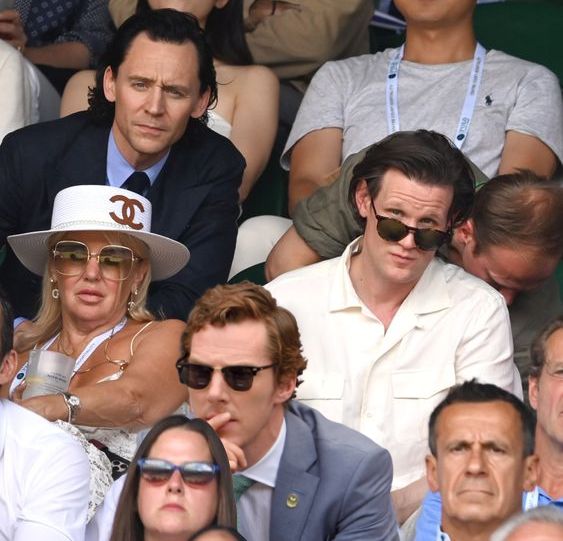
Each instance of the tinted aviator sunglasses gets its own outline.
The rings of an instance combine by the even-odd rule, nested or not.
[[[204,485],[210,483],[220,470],[219,465],[206,462],[188,462],[178,465],[163,459],[147,458],[140,458],[137,463],[141,474],[144,480],[151,483],[163,483],[169,480],[175,471],[179,471],[184,482],[189,484],[198,485]]]
[[[236,391],[248,391],[252,386],[254,378],[259,372],[265,369],[274,368],[274,364],[260,367],[241,365],[224,367],[220,369],[205,365],[187,362],[185,356],[178,360],[176,365],[179,375],[180,381],[192,389],[201,390],[205,388],[209,385],[214,371],[219,370],[222,374],[223,378],[230,388]]]
[[[95,258],[98,263],[101,275],[107,279],[118,281],[126,280],[129,276],[133,266],[134,262],[142,260],[136,257],[131,249],[125,246],[113,245],[108,245],[103,247],[97,252],[90,252],[89,248],[85,243],[78,241],[64,240],[56,243],[51,252],[55,271],[59,274],[65,276],[77,276],[82,274],[91,258]]]
[[[412,231],[415,244],[419,249],[428,251],[438,249],[442,244],[448,240],[450,236],[449,232],[428,228],[419,228],[408,226],[402,222],[394,218],[382,216],[378,214],[372,200],[372,205],[377,221],[377,231],[381,238],[388,241],[397,242],[405,238]]]

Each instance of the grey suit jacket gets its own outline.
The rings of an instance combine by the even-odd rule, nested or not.
[[[287,430],[285,443],[272,500],[270,528],[270,541],[316,541],[331,540],[346,541],[391,540],[398,539],[398,532],[390,496],[392,476],[392,463],[388,452],[363,435],[340,424],[330,421],[317,411],[294,400],[286,412],[285,417]]]
[[[389,453],[361,434],[338,423],[330,421],[317,411],[294,400],[286,412],[286,438],[272,498],[269,541],[395,541],[399,538],[390,496],[392,465]],[[87,527],[86,541],[108,541],[119,498],[126,476],[122,476],[112,485],[102,505]]]

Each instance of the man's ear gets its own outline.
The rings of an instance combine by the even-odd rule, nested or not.
[[[371,208],[371,201],[372,201],[367,184],[366,180],[362,179],[358,184],[356,188],[355,197],[356,205],[358,212],[362,218],[367,218],[370,212]]]
[[[296,386],[296,377],[286,376],[280,380],[277,384],[276,395],[276,403],[283,403],[289,400],[292,396],[295,390]]]
[[[115,93],[115,78],[112,70],[109,65],[105,70],[103,80],[103,86],[104,94],[106,98],[109,102],[116,102]]]
[[[532,408],[537,411],[538,397],[539,375],[538,377],[528,376],[528,394],[529,402]]]
[[[528,492],[533,490],[537,483],[538,475],[538,467],[539,459],[537,455],[533,454],[525,458],[524,463],[524,468],[523,485],[522,490]]]
[[[18,359],[16,351],[12,349],[6,355],[2,361],[0,368],[0,386],[10,383],[13,379],[16,373],[17,369],[17,361]]]
[[[469,248],[473,251],[475,244],[475,237],[474,224],[473,219],[469,218],[456,228],[458,237],[461,242],[464,246]]]
[[[196,118],[200,118],[204,114],[207,109],[209,105],[210,94],[211,92],[209,88],[202,93],[199,97],[195,107],[191,114],[191,117]]]
[[[433,492],[437,492],[439,489],[438,477],[437,472],[437,461],[435,455],[429,454],[425,457],[426,471],[426,476],[428,484],[430,488]]]

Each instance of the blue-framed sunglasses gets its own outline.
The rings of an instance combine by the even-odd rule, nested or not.
[[[169,480],[175,471],[179,471],[184,482],[189,484],[200,485],[204,485],[210,483],[215,477],[220,470],[217,464],[205,462],[186,462],[179,465],[175,464],[163,459],[149,458],[142,458],[138,460],[137,464],[143,479],[150,483],[163,483]]]

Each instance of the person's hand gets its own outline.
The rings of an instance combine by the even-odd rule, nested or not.
[[[15,387],[13,392],[10,394],[9,399],[18,404],[20,404],[23,399],[22,398],[23,392],[25,391],[27,384],[25,378],[20,384]]]
[[[11,396],[11,400],[20,406],[25,408],[41,416],[50,421],[54,421],[59,419],[67,421],[68,416],[68,409],[62,396],[57,394],[38,396],[23,400],[22,395],[26,386],[25,382],[17,386]]]
[[[245,22],[245,26],[248,31],[253,30],[256,26],[269,17],[281,14],[289,10],[301,10],[300,6],[291,2],[280,0],[255,0],[249,9],[249,15]]]
[[[216,415],[207,421],[220,437],[228,458],[231,471],[234,472],[247,468],[247,461],[244,453],[240,446],[221,436],[220,432],[222,427],[229,422],[231,418],[231,414],[227,412]]]
[[[23,28],[19,12],[13,9],[9,10],[0,11],[0,38],[7,42],[15,48],[21,51],[25,48],[27,41],[27,37]]]

